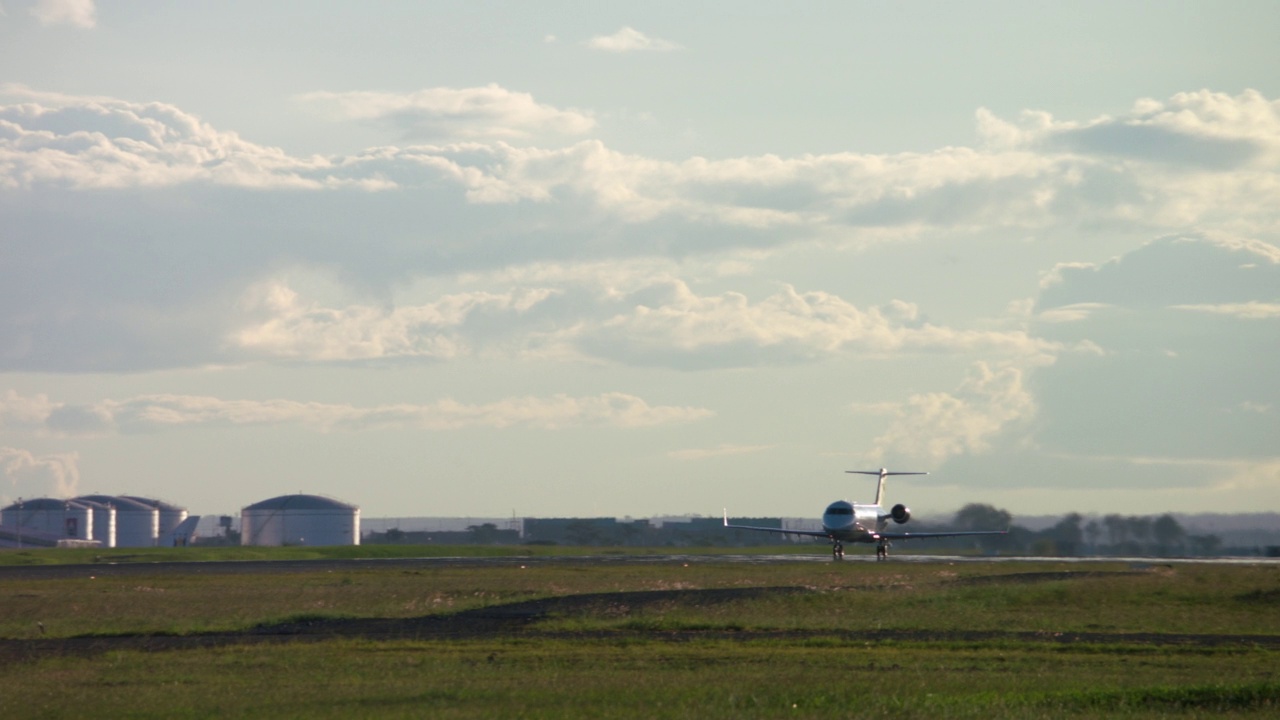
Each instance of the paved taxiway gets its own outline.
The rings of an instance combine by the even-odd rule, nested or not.
[[[337,559],[104,563],[73,565],[0,566],[0,582],[9,579],[105,578],[163,574],[188,574],[201,575],[308,572],[388,569],[405,571],[449,567],[479,567],[561,565],[680,564],[736,563],[760,565],[794,563],[835,563],[829,555],[786,554],[780,555],[745,554],[715,555],[692,554],[646,555],[602,554],[585,556],[534,556]],[[1185,558],[1094,557],[1083,558],[917,555],[905,554],[892,555],[888,563],[1070,563],[1084,565],[1100,563],[1127,563],[1139,568],[1161,565],[1189,564],[1280,565],[1280,558],[1257,557]],[[842,562],[876,562],[873,554],[847,556]]]

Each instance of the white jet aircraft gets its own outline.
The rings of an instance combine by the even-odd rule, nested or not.
[[[887,513],[882,506],[887,476],[896,475],[924,475],[928,472],[895,472],[882,468],[877,471],[845,471],[849,473],[876,475],[879,479],[875,502],[871,504],[857,504],[842,500],[831,503],[822,515],[822,531],[791,530],[729,524],[726,508],[723,522],[726,528],[828,538],[832,543],[833,558],[839,560],[844,558],[844,542],[877,543],[877,560],[886,560],[890,540],[904,540],[917,538],[1007,534],[1007,530],[941,532],[885,532],[889,519],[900,525],[910,520],[910,510],[901,503],[894,505]]]

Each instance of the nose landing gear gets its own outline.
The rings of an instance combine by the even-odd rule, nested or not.
[[[833,560],[843,560],[844,556],[844,550],[843,543],[836,541],[833,544]]]

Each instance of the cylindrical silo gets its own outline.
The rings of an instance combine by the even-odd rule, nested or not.
[[[360,539],[359,508],[327,497],[300,494],[282,496],[265,500],[242,509],[241,545],[279,546],[284,545],[322,546],[327,545],[358,545]]]
[[[115,508],[111,505],[83,499],[77,499],[76,502],[91,507],[93,511],[93,518],[91,532],[92,539],[97,540],[105,548],[111,548],[116,547],[117,518]]]
[[[188,517],[188,511],[184,508],[156,499],[134,496],[121,496],[127,499],[142,503],[158,510],[158,536],[160,545],[166,545],[171,544],[173,531]]]
[[[159,511],[152,506],[123,497],[102,495],[87,495],[77,499],[111,505],[116,510],[116,547],[152,547],[157,544],[159,521]]]
[[[8,528],[30,530],[60,538],[84,540],[93,540],[93,508],[89,505],[71,500],[66,500],[51,498],[36,498],[16,503],[0,511],[0,522]]]

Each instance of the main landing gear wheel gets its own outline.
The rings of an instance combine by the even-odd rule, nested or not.
[[[844,556],[844,548],[842,542],[833,542],[833,560],[843,560]]]
[[[887,560],[888,554],[888,548],[889,544],[887,540],[882,539],[877,542],[876,551],[878,561]]]

